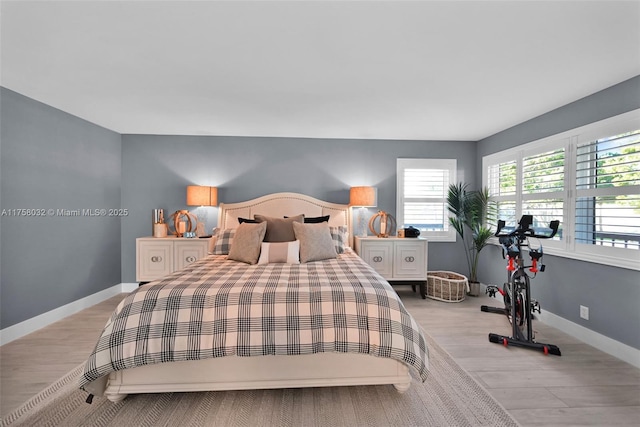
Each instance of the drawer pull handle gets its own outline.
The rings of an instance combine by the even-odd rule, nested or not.
[[[186,256],[186,261],[190,263],[194,262],[195,260],[196,262],[196,257],[192,256],[188,256],[187,258]]]
[[[412,256],[407,256],[406,258],[405,256],[405,261],[408,262],[414,262],[415,260],[416,259]]]
[[[380,263],[378,262],[382,262],[383,258],[380,256],[376,256],[372,258],[373,262]]]
[[[152,256],[151,259],[152,262],[160,262],[162,261],[162,257],[158,256]]]

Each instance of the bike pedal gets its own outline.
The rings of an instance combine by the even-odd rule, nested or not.
[[[532,314],[536,312],[541,313],[541,310],[539,302],[535,300],[532,300],[531,303],[531,312]]]
[[[485,294],[487,294],[491,297],[495,297],[495,296],[498,291],[498,287],[494,285],[487,285],[486,289],[485,290]]]

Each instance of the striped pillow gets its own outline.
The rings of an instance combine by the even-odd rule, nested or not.
[[[294,241],[286,242],[262,242],[260,257],[257,264],[281,263],[292,264],[300,264],[299,254],[300,244],[299,239]]]

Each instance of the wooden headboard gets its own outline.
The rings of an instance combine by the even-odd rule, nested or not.
[[[253,218],[254,214],[276,217],[292,216],[303,214],[308,217],[313,217],[330,215],[329,226],[347,226],[349,233],[349,242],[352,247],[352,220],[349,205],[327,202],[302,194],[287,192],[270,194],[251,200],[235,203],[219,203],[218,227],[222,229],[235,228],[239,225],[238,218]]]

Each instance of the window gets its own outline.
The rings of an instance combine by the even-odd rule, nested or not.
[[[449,224],[446,199],[449,185],[456,182],[456,173],[457,161],[453,159],[397,159],[397,221],[399,227],[413,226],[421,231],[421,236],[427,237],[433,241],[456,241],[455,231]]]
[[[576,164],[576,209],[575,218],[576,230],[575,234],[576,244],[587,245],[595,245],[640,250],[640,195],[632,190],[640,187],[640,129],[618,135],[578,144]]]
[[[488,180],[485,184],[489,189],[490,196],[495,203],[496,214],[495,220],[503,220],[508,224],[513,224],[516,220],[516,207],[515,203],[517,174],[516,175],[517,166],[515,160],[506,160],[503,162],[498,162],[489,166],[488,171]],[[497,221],[489,224],[494,230],[496,229]]]
[[[554,241],[543,241],[546,250],[550,248],[553,254],[640,270],[640,109],[622,115],[488,156],[483,159],[484,182],[489,188],[491,198],[496,202],[499,218],[512,225],[524,214],[534,215],[534,226],[543,227],[556,218],[562,222]]]

